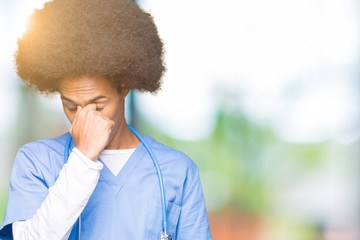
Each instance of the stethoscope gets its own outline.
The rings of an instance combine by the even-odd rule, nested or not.
[[[162,175],[161,172],[157,159],[154,153],[151,148],[145,140],[132,126],[128,125],[129,129],[134,133],[144,146],[145,148],[149,154],[152,160],[157,173],[159,184],[161,197],[162,211],[162,223],[163,231],[160,232],[159,236],[159,240],[172,240],[171,236],[167,234],[167,221],[166,208],[165,193]],[[69,150],[71,145],[72,139],[72,138],[71,134],[69,134],[66,140],[64,154],[64,164],[67,163],[69,155]],[[79,234],[78,239],[80,240],[81,234],[81,214],[79,217]]]

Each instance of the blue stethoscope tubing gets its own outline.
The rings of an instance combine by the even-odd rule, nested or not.
[[[128,125],[129,129],[134,133],[144,146],[147,151],[149,154],[152,160],[157,173],[159,184],[161,197],[162,211],[162,218],[163,232],[167,237],[167,220],[165,194],[163,179],[160,167],[158,163],[157,158],[152,150],[152,149],[147,142],[140,134],[137,130],[132,127],[132,126]],[[69,134],[66,140],[64,154],[64,164],[67,163],[69,155],[69,150],[71,145],[72,139],[72,138],[71,134]]]

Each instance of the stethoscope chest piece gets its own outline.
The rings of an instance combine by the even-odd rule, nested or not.
[[[159,240],[172,240],[172,237],[171,236],[166,234],[167,233],[161,232],[160,233]]]

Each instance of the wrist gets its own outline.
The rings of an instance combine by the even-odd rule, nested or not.
[[[94,161],[90,159],[79,151],[76,147],[74,149],[73,147],[72,153],[73,153],[77,156],[76,160],[81,160],[86,164],[89,169],[101,170],[103,168],[103,164],[99,161]]]
[[[100,154],[90,150],[90,149],[83,148],[80,146],[78,147],[76,147],[82,154],[91,160],[95,162],[98,158]]]

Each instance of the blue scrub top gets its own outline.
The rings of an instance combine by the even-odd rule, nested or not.
[[[159,233],[162,229],[161,200],[157,174],[152,161],[141,142],[118,175],[114,176],[106,166],[101,171],[99,181],[82,214],[81,239],[91,240],[106,239],[159,239]],[[11,224],[16,221],[31,219],[47,196],[49,188],[54,184],[64,164],[64,147],[68,133],[56,138],[44,139],[24,145],[18,152],[12,168],[8,203],[5,215],[0,230],[0,239],[12,239],[12,231]],[[188,240],[192,239],[203,240],[212,239],[209,226],[202,189],[197,166],[191,159],[184,154],[160,143],[145,135],[145,139],[152,148],[158,159],[163,177],[167,204],[168,226],[168,232],[174,240]],[[78,239],[78,222],[76,222],[69,238],[73,240]],[[75,146],[72,144],[71,149]]]

